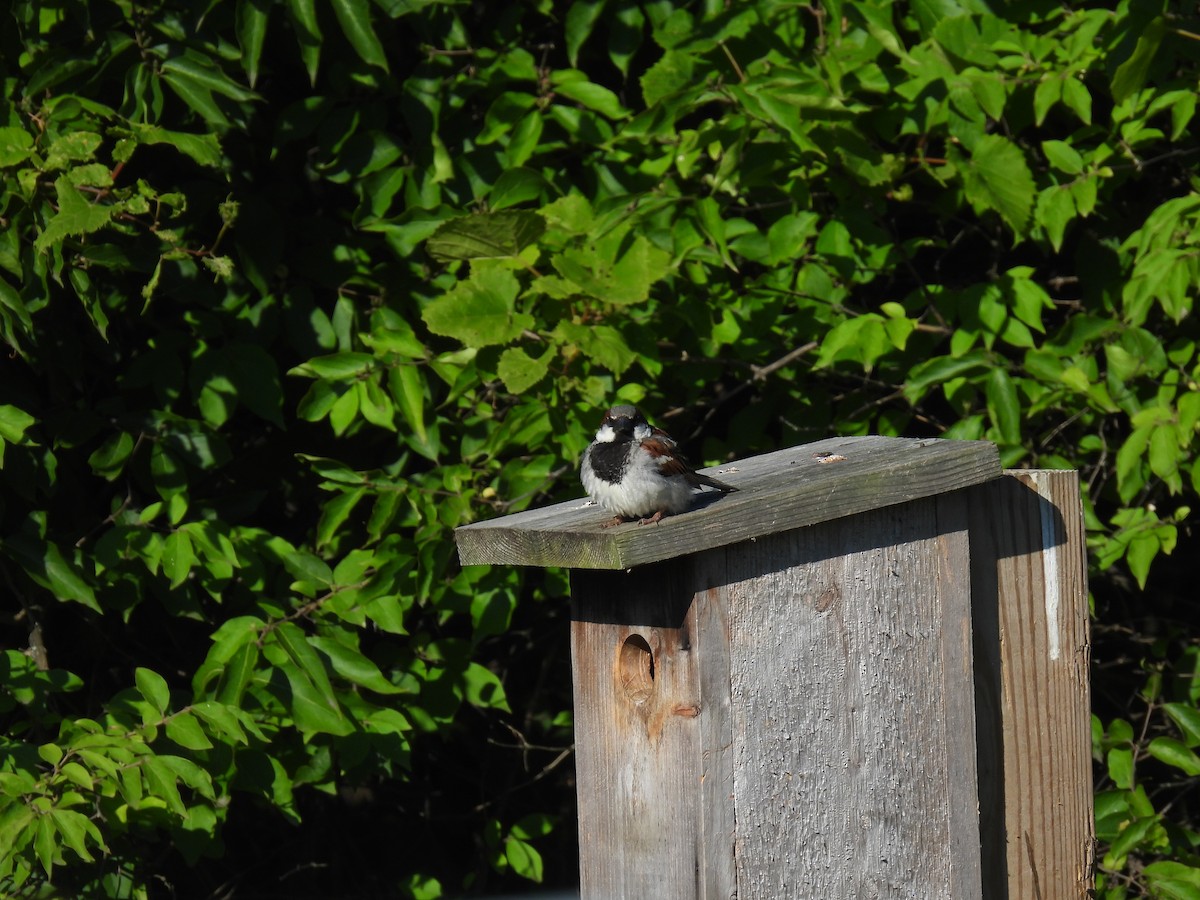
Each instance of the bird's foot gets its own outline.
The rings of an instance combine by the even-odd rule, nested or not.
[[[656,525],[663,519],[666,514],[666,510],[659,510],[650,517],[639,519],[639,525],[655,524]]]
[[[622,524],[627,520],[621,516],[614,516],[613,518],[602,523],[600,527],[606,529]]]

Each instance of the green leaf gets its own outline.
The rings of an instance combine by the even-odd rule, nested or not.
[[[347,381],[355,379],[372,370],[377,364],[376,358],[370,354],[358,352],[342,352],[312,358],[305,363],[290,370],[288,374],[317,377],[331,381]]]
[[[501,681],[492,671],[474,662],[470,662],[464,674],[465,698],[473,705],[485,708],[494,708],[511,712]]]
[[[117,209],[113,206],[87,201],[79,190],[70,181],[67,175],[62,175],[54,182],[59,210],[48,222],[33,244],[36,251],[42,252],[51,245],[60,243],[67,237],[87,234],[100,230],[109,224]]]
[[[481,347],[510,342],[535,324],[532,315],[514,312],[514,304],[521,287],[511,270],[493,266],[474,266],[469,278],[459,282],[449,291],[425,307],[422,312],[422,317],[432,333],[454,338],[469,347]]]
[[[1111,91],[1114,101],[1118,104],[1123,103],[1127,98],[1141,89],[1145,82],[1152,62],[1157,53],[1168,28],[1162,16],[1156,16],[1142,27],[1138,38],[1131,55],[1114,70],[1111,82]]]
[[[267,0],[237,0],[235,17],[238,42],[242,52],[242,65],[251,88],[256,85],[263,46],[268,27],[270,6]]]
[[[611,119],[627,118],[631,113],[622,107],[619,99],[615,93],[606,87],[584,80],[562,80],[574,70],[557,70],[553,77],[555,93],[574,101]]]
[[[1034,103],[1035,121],[1038,126],[1042,125],[1051,107],[1062,99],[1063,89],[1063,76],[1055,74],[1046,76],[1039,82],[1034,94]]]
[[[1145,588],[1150,568],[1154,558],[1158,555],[1162,545],[1160,537],[1154,533],[1144,533],[1135,536],[1130,540],[1126,554],[1126,560],[1132,573],[1141,589]]]
[[[1016,445],[1021,443],[1020,427],[1022,416],[1015,384],[1004,369],[997,365],[989,374],[986,386],[987,403],[989,416],[995,425],[1002,441],[1007,444]]]
[[[872,368],[882,355],[891,347],[882,317],[872,312],[847,319],[837,324],[826,333],[818,355],[817,367],[827,367],[842,359],[854,361],[868,368]]]
[[[316,0],[288,0],[288,7],[294,32],[300,49],[300,54],[309,75],[310,84],[315,86],[319,67],[320,52],[323,39],[320,29],[316,9]]]
[[[1059,140],[1048,140],[1042,142],[1042,150],[1050,164],[1062,172],[1073,175],[1081,173],[1084,166],[1083,159],[1079,152],[1067,142]]]
[[[177,588],[187,580],[196,561],[194,550],[190,537],[186,531],[179,529],[169,534],[163,543],[162,558],[161,562],[163,573],[170,581],[171,589]]]
[[[976,143],[968,160],[955,152],[956,163],[960,171],[966,196],[976,211],[995,210],[1018,236],[1024,233],[1034,203],[1034,182],[1024,156],[1020,149],[1006,138],[993,134],[984,136]]]
[[[1158,737],[1151,741],[1147,748],[1148,753],[1157,759],[1182,771],[1190,777],[1200,776],[1200,757],[1181,742],[1175,739],[1166,737]]]
[[[621,73],[624,78],[628,79],[630,65],[642,47],[646,18],[639,6],[618,4],[613,16],[608,22],[608,36],[607,49],[609,58]]]
[[[252,91],[246,89],[229,77],[213,59],[203,54],[190,50],[185,50],[182,54],[169,58],[162,63],[163,76],[172,75],[178,79],[185,80],[196,88],[243,102],[262,98]]]
[[[1133,760],[1132,753],[1128,748],[1112,748],[1107,755],[1107,771],[1114,784],[1119,788],[1127,790],[1132,786]]]
[[[1163,703],[1163,709],[1184,735],[1186,746],[1190,748],[1200,746],[1200,711],[1194,706],[1182,703]]]
[[[497,371],[507,390],[514,394],[521,394],[539,382],[547,374],[550,359],[554,354],[550,351],[544,351],[539,358],[530,357],[521,347],[509,347],[501,354]]]
[[[318,550],[325,548],[337,539],[339,531],[367,492],[365,486],[354,490],[347,491],[328,501],[324,504],[316,529],[316,542]]]
[[[585,247],[565,251],[554,258],[553,263],[559,273],[596,298],[609,303],[623,305],[642,303],[648,299],[653,285],[667,276],[671,269],[671,256],[640,235],[627,242],[624,232],[617,230]]]
[[[83,766],[78,763],[72,762],[67,762],[61,766],[60,771],[63,777],[72,783],[88,791],[95,791],[95,780],[90,772]]]
[[[202,166],[217,168],[222,164],[222,152],[217,135],[209,134],[202,135],[168,130],[158,126],[131,122],[134,135],[139,143],[148,145],[163,144],[170,145]]]
[[[511,258],[536,241],[545,230],[545,221],[535,212],[510,210],[464,217],[448,221],[439,226],[426,242],[426,249],[435,258],[448,261],[459,260]]]
[[[334,582],[333,572],[327,563],[312,554],[300,550],[284,555],[282,562],[291,574],[299,580],[313,582],[325,586],[331,586]]]
[[[1118,487],[1122,500],[1127,502],[1144,485],[1144,476],[1142,472],[1142,466],[1153,428],[1149,427],[1135,428],[1126,438],[1117,454],[1116,469]]]
[[[1200,900],[1200,868],[1171,860],[1161,860],[1147,864],[1141,872],[1155,890],[1155,896],[1173,900]]]
[[[166,736],[177,744],[187,749],[198,751],[210,749],[214,746],[200,726],[195,716],[191,713],[184,711],[168,718],[165,725]]]
[[[34,152],[34,139],[24,128],[14,126],[0,127],[0,168],[13,167],[28,159]]]
[[[292,691],[292,708],[297,724],[306,731],[342,735],[351,733],[355,727],[345,716],[335,696],[323,663],[300,629],[291,622],[283,622],[271,633],[276,643],[284,649],[294,665],[286,667],[284,672]]]
[[[549,186],[540,173],[524,167],[515,166],[506,170],[497,180],[488,196],[488,205],[493,210],[499,210],[522,203],[539,199]]]
[[[25,433],[35,422],[35,418],[17,407],[10,404],[0,404],[0,440],[14,444],[24,443]]]
[[[159,714],[164,715],[169,706],[170,692],[167,683],[158,673],[143,667],[136,667],[135,672],[135,681],[138,691],[146,701],[150,703]]]
[[[132,435],[126,432],[120,432],[110,438],[88,458],[88,462],[94,472],[107,480],[112,481],[120,475],[133,450],[135,443]]]
[[[354,389],[358,395],[358,403],[359,411],[363,418],[372,424],[395,432],[395,411],[390,399],[380,386],[377,380],[371,380],[360,380],[354,385]]]
[[[66,560],[57,546],[48,542],[45,546],[44,571],[50,587],[54,594],[61,599],[82,603],[96,612],[102,612],[92,587],[86,582],[74,564]]]
[[[1067,227],[1075,217],[1076,205],[1071,186],[1053,186],[1039,193],[1035,215],[1036,222],[1041,225],[1056,252],[1061,249]]]
[[[565,42],[568,61],[573,68],[577,65],[579,49],[592,33],[595,25],[606,5],[606,0],[575,0],[568,9],[564,20]]]
[[[538,883],[543,880],[544,868],[541,855],[533,846],[522,840],[511,836],[505,840],[505,856],[511,868],[517,875]]]
[[[141,761],[145,785],[153,796],[164,801],[169,810],[180,817],[186,817],[187,811],[179,791],[177,777],[174,771],[162,758],[152,755],[146,755]]]
[[[335,672],[351,682],[381,694],[394,694],[403,692],[404,688],[399,687],[386,679],[377,665],[360,652],[332,638],[313,637],[311,643],[328,657]]]
[[[230,122],[214,99],[210,90],[203,85],[180,73],[166,71],[161,74],[162,81],[170,87],[179,98],[211,127],[223,130],[229,129]]]
[[[1092,100],[1090,92],[1084,82],[1068,77],[1062,83],[1062,101],[1064,105],[1075,113],[1084,125],[1090,125],[1092,120]]]
[[[524,165],[536,152],[542,137],[544,126],[543,112],[535,108],[525,115],[517,124],[513,130],[505,152],[507,162],[510,167],[519,167]]]
[[[1164,425],[1153,429],[1150,440],[1148,458],[1151,470],[1156,475],[1164,479],[1170,479],[1177,476],[1181,451],[1178,439],[1173,429]]]
[[[590,82],[564,82],[553,87],[557,95],[568,98],[611,119],[625,119],[630,113],[622,105],[615,94],[604,86]]]
[[[286,667],[284,672],[291,691],[291,710],[297,726],[303,731],[311,733],[325,733],[335,735],[345,735],[353,732],[355,726],[346,719],[332,694],[323,692],[301,671],[291,667]]]
[[[37,858],[48,878],[50,878],[55,863],[62,865],[65,861],[58,848],[57,831],[53,818],[48,815],[35,820],[35,829],[34,848]]]
[[[622,375],[637,358],[619,331],[608,325],[585,326],[561,320],[555,330],[555,335],[560,341],[577,346],[582,353],[594,362],[618,376]]]
[[[424,418],[425,384],[421,371],[414,365],[396,364],[388,370],[388,389],[407,425],[412,431],[418,443],[425,444],[428,436]]]
[[[920,400],[931,387],[983,368],[989,368],[991,364],[989,359],[983,352],[975,351],[960,357],[936,357],[913,367],[910,371],[904,387],[905,395],[914,403]]]
[[[544,814],[529,814],[514,823],[510,831],[512,835],[523,840],[530,840],[545,836],[553,832],[554,821],[551,816]]]
[[[213,733],[231,739],[234,743],[248,744],[248,739],[237,716],[234,712],[235,707],[220,702],[208,701],[200,701],[193,704],[192,709],[199,718],[203,719]]]
[[[370,0],[331,0],[334,11],[344,34],[359,56],[366,63],[388,71],[387,59],[382,45],[374,30],[370,20]]]
[[[862,16],[868,32],[887,52],[901,58],[906,58],[907,54],[894,26],[890,7],[867,4],[853,4],[846,8]]]
[[[92,863],[94,859],[87,847],[88,839],[99,848],[106,849],[102,835],[97,826],[86,816],[74,810],[56,808],[51,810],[49,815],[62,839],[81,859]]]

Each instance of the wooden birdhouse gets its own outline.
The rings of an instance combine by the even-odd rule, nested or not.
[[[652,526],[599,527],[607,513],[580,500],[458,528],[456,538],[462,563],[570,568],[581,889],[583,898],[762,898],[1084,898],[1091,886],[1093,830],[1089,724],[1087,594],[1082,513],[1076,472],[1002,471],[995,446],[986,442],[861,437],[832,439],[759,456],[708,472],[740,488]]]

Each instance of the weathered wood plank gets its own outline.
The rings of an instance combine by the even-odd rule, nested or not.
[[[697,658],[701,651],[685,560],[648,567],[634,577],[625,572],[572,572],[572,644],[582,895],[589,898],[694,898],[707,849],[701,837],[701,731],[697,722],[700,705]]]
[[[980,896],[966,517],[961,493],[845,518],[626,572],[572,571],[574,668],[582,894],[586,900],[653,897],[755,900],[846,897],[976,897]]]
[[[1084,528],[1077,473],[1070,471],[1009,471],[1004,478],[969,490],[981,797],[983,860],[989,900],[1075,900],[1089,896],[1093,883],[1094,818],[1090,752],[1089,641]]]
[[[736,843],[733,713],[732,708],[729,609],[717,586],[728,571],[727,552],[737,552],[729,547],[691,558],[694,569],[691,585],[696,591],[693,610],[698,656],[698,705],[695,711],[700,732],[700,802],[698,834],[700,845],[704,848],[698,869],[698,896],[707,900],[735,900],[737,893],[735,861]]]
[[[729,585],[734,733],[739,736],[735,761],[738,899],[866,897],[980,897],[980,883],[969,611],[966,516],[953,497],[925,500],[762,539],[743,549],[742,569],[749,577]]]
[[[902,439],[872,436],[835,438],[755,457],[706,471],[739,488],[738,493],[708,496],[696,510],[667,518],[654,527],[631,523],[604,530],[599,524],[611,517],[600,508],[575,501],[460,527],[455,532],[461,563],[554,566],[574,568],[622,569],[746,541],[767,535],[968,487],[1000,476],[1001,470],[996,447],[988,442]],[[835,462],[819,462],[820,454],[836,454],[846,458]]]

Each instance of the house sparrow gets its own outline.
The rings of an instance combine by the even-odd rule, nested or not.
[[[676,443],[666,432],[650,425],[634,406],[622,405],[612,408],[606,413],[593,441],[584,453],[581,462],[581,480],[590,497],[615,514],[613,519],[604,523],[602,527],[609,527],[637,518],[640,524],[658,523],[664,516],[683,512],[692,506],[699,488],[707,486],[722,492],[737,491],[734,487],[693,471],[677,452]]]

